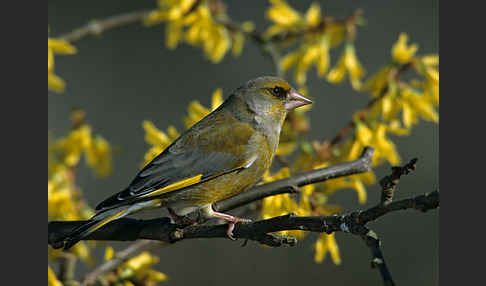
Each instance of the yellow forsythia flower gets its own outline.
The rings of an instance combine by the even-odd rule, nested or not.
[[[336,66],[330,70],[327,76],[328,81],[332,83],[341,83],[348,72],[350,81],[354,89],[359,89],[361,86],[361,79],[365,73],[364,69],[359,62],[357,58],[354,46],[351,44],[347,44],[343,53]]]
[[[395,61],[399,63],[405,63],[410,61],[411,59],[415,54],[418,48],[418,44],[413,44],[409,46],[407,46],[408,37],[405,33],[401,33],[397,42],[393,45],[392,50],[392,56]]]
[[[62,92],[65,88],[65,82],[61,78],[54,74],[54,54],[72,54],[76,53],[76,48],[64,40],[52,38],[48,38],[48,89],[58,92]]]
[[[420,94],[409,89],[403,89],[401,95],[404,102],[404,106],[407,105],[406,107],[414,110],[408,112],[415,112],[420,115],[423,119],[437,123],[439,119],[439,116],[434,107],[432,102],[427,99],[423,94]]]
[[[111,173],[112,169],[112,150],[110,145],[105,139],[100,136],[98,136],[93,139],[90,147],[86,149],[86,158],[87,164],[95,170],[99,176],[107,176]]]
[[[184,41],[189,44],[203,48],[205,55],[214,63],[220,62],[232,45],[232,38],[230,33],[225,26],[214,20],[208,5],[206,1],[186,0],[179,1],[169,0],[163,0],[159,2],[159,9],[151,12],[145,20],[146,25],[153,25],[162,22],[166,22],[166,43],[169,48],[174,49],[180,41]],[[233,38],[237,42],[233,52],[235,54],[240,54],[243,44],[243,40],[240,35],[235,34]]]
[[[315,256],[314,258],[315,262],[320,263],[323,261],[327,253],[329,252],[334,263],[337,265],[341,264],[341,260],[338,246],[334,237],[334,233],[330,234],[322,233],[317,241],[314,246],[315,250]]]
[[[329,48],[329,41],[326,36],[322,36],[321,40],[315,43],[309,44],[303,44],[300,49],[297,50],[286,55],[280,62],[281,69],[285,72],[293,66],[295,66],[295,79],[298,84],[301,85],[305,84],[308,70],[312,65],[315,65],[317,70],[318,76],[323,77],[327,71],[330,63]]]
[[[272,6],[270,6],[266,13],[266,17],[275,23],[275,24],[268,29],[265,33],[265,37],[270,37],[283,31],[287,29],[290,29],[302,23],[303,19],[302,15],[291,7],[290,5],[283,0],[270,0]]]
[[[106,261],[111,260],[114,256],[114,249],[110,246],[106,248],[105,253],[104,260]]]
[[[61,286],[63,285],[57,278],[54,272],[51,268],[52,267],[48,266],[48,286]]]

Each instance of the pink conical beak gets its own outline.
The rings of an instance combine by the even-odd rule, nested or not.
[[[288,96],[287,101],[284,106],[285,106],[285,109],[289,111],[304,105],[312,104],[313,102],[309,99],[303,96],[294,90],[291,90],[291,91]]]

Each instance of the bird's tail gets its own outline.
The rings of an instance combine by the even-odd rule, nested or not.
[[[68,234],[63,238],[64,242],[64,250],[71,248],[75,244],[93,232],[97,230],[106,224],[116,219],[118,219],[130,213],[130,206],[124,206],[117,208],[111,209],[104,211],[98,213],[90,219],[84,224],[76,228]]]

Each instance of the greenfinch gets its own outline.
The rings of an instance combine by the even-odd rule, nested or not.
[[[313,102],[300,94],[283,79],[265,76],[251,80],[238,88],[216,109],[191,127],[142,169],[125,189],[101,202],[96,208],[97,213],[86,223],[62,238],[64,242],[64,249],[68,249],[83,238],[110,222],[143,209],[166,206],[174,219],[196,209],[208,218],[219,218],[228,222],[227,236],[233,240],[232,231],[236,223],[249,220],[214,211],[212,204],[236,195],[246,190],[257,182],[269,168],[278,146],[281,129],[288,111]]]

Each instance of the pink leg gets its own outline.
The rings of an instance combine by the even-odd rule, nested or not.
[[[227,236],[232,240],[236,240],[233,236],[232,232],[234,228],[236,223],[241,222],[251,222],[251,220],[237,217],[228,214],[217,212],[213,210],[208,214],[213,217],[222,219],[228,222]]]

